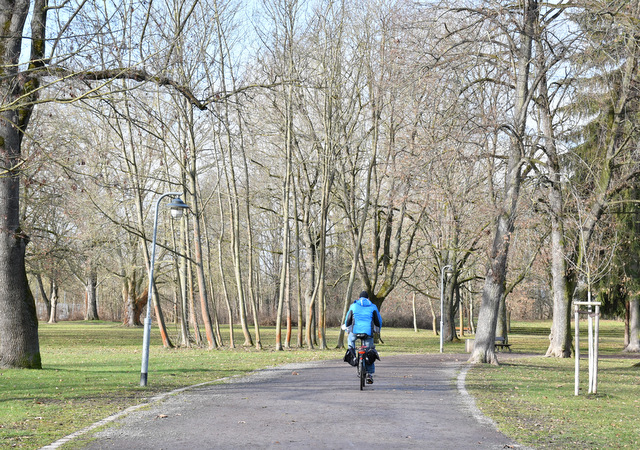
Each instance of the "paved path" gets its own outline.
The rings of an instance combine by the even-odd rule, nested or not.
[[[301,365],[289,365],[258,372],[247,377],[233,379],[223,384],[194,387],[121,417],[105,430],[92,434],[95,439],[86,449],[169,449],[254,448],[297,449],[306,447],[328,449],[397,449],[420,448],[443,449],[477,449],[518,447],[514,442],[497,431],[491,422],[479,414],[463,385],[465,355],[444,355],[383,356],[376,366],[375,383],[360,391],[355,369],[341,361],[324,361]]]

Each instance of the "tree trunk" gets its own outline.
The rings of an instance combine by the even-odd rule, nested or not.
[[[285,287],[286,290],[285,295],[286,322],[286,332],[284,346],[287,349],[291,348],[292,322],[291,299],[291,275],[290,264],[287,268]]]
[[[549,97],[545,67],[546,60],[541,40],[537,38],[536,42],[538,53],[536,61],[538,69],[542,76],[539,86],[539,97],[538,102],[544,138],[544,144],[543,149],[547,157],[547,169],[549,173],[550,185],[548,192],[548,201],[551,226],[551,267],[553,302],[553,313],[549,347],[545,356],[560,357],[569,357],[571,353],[570,304],[569,285],[565,252],[564,223],[565,217],[561,178],[560,162],[552,120],[551,102]]]
[[[489,272],[484,286],[474,345],[474,349],[469,361],[477,363],[485,363],[498,364],[494,348],[495,338],[495,328],[496,324],[500,297],[502,294],[503,286],[499,277],[495,277],[493,271]],[[497,270],[501,269],[498,265]]]
[[[293,193],[294,197],[293,203],[294,207],[295,240],[296,244],[296,255],[295,259],[296,263],[296,281],[297,313],[297,340],[296,344],[299,349],[303,346],[303,335],[304,309],[302,303],[302,277],[300,267],[300,257],[301,259],[300,245],[301,239],[299,222],[298,217],[298,208],[296,190],[294,185]]]
[[[476,331],[475,322],[474,324],[473,303],[473,299],[471,298],[469,302],[469,306],[468,313],[469,315],[468,320],[471,333],[475,335]]]
[[[40,290],[40,295],[45,305],[46,309],[46,315],[47,319],[50,317],[51,313],[51,305],[50,301],[43,284],[42,277],[40,273],[37,273],[35,276],[38,286],[39,292]]]
[[[150,307],[149,302],[149,295],[146,287],[143,293],[135,298],[135,288],[133,288],[130,294],[134,300],[134,312],[133,310],[134,318],[134,322],[136,326],[142,326],[142,321],[141,319],[143,311],[145,307]]]
[[[498,318],[496,326],[496,337],[501,337],[505,338],[505,343],[507,338],[506,327],[506,295],[502,295],[498,311]]]
[[[241,264],[240,235],[239,200],[239,195],[237,189],[237,183],[235,175],[235,170],[231,148],[228,148],[227,153],[229,163],[225,167],[225,172],[229,178],[227,180],[229,199],[231,227],[231,244],[233,259],[233,266],[236,284],[236,293],[238,301],[238,315],[240,320],[240,324],[244,337],[244,346],[253,346],[253,341],[247,323],[247,312],[244,291],[244,284]]]
[[[122,287],[123,311],[123,325],[125,326],[132,327],[136,326],[134,308],[135,310],[135,300],[130,292],[128,280],[124,277]]]
[[[220,330],[220,326],[219,321],[217,305],[212,277],[211,274],[213,273],[211,256],[213,252],[212,249],[211,240],[207,223],[206,216],[202,215],[203,222],[204,234],[206,245],[206,254],[208,255],[207,262],[207,272],[209,275],[208,282],[209,280],[209,298],[212,304],[213,322],[215,337],[219,347],[224,345]]]
[[[86,321],[95,320],[99,320],[98,314],[97,301],[97,272],[93,265],[89,268],[89,274],[86,283],[86,300],[85,319]]]
[[[152,305],[156,315],[156,319],[162,340],[162,345],[166,348],[173,348],[173,345],[169,339],[169,333],[167,333],[167,327],[164,321],[164,315],[160,306],[160,296],[154,280],[153,287],[153,294],[152,296],[153,300]],[[147,274],[150,270],[149,263],[149,259],[147,259]],[[146,251],[146,246],[143,244],[145,256],[150,254]],[[138,316],[138,322],[140,319]],[[142,308],[139,310],[142,311]]]
[[[306,247],[305,256],[305,271],[307,275],[307,282],[304,293],[306,317],[306,322],[305,337],[307,348],[312,349],[314,345],[312,326],[314,318],[314,289],[316,282],[316,259],[317,249],[316,242],[312,233],[312,227],[310,221],[311,198],[307,198],[303,206],[303,217],[302,221],[303,229],[302,237]]]
[[[293,133],[292,124],[293,119],[291,86],[288,87],[285,110],[285,168],[283,189],[282,210],[282,218],[283,222],[282,235],[282,261],[278,294],[277,312],[276,319],[276,350],[282,350],[281,333],[282,313],[285,300],[285,295],[289,295],[289,289],[287,285],[290,262],[290,213],[291,181],[292,177],[291,170],[292,148]]]
[[[444,304],[444,308],[443,315],[444,319],[443,330],[443,340],[446,342],[452,342],[457,339],[455,327],[455,291],[457,280],[457,275],[455,265],[454,267],[454,271],[448,280],[445,275]]]
[[[328,216],[331,187],[333,183],[334,174],[333,163],[325,164],[323,190],[323,195],[320,207],[321,208],[320,231],[320,248],[317,287],[318,298],[319,302],[318,325],[320,336],[320,349],[327,349],[326,334],[326,291],[325,287],[326,281],[326,270],[327,238]]]
[[[625,302],[625,322],[624,341],[624,345],[625,347],[629,345],[630,341],[630,316],[631,314],[630,310],[631,304],[630,306],[630,301],[626,301],[628,302]]]
[[[460,297],[458,303],[458,311],[460,330],[460,337],[463,337],[465,332],[464,329],[464,305],[462,297]],[[459,288],[458,290],[458,296],[459,294]]]
[[[148,298],[147,287],[140,296],[136,296],[136,287],[135,274],[132,278],[124,278],[123,285],[124,313],[123,325],[131,327],[140,326],[142,325],[140,318],[144,307],[147,306]]]
[[[188,237],[186,233],[187,220],[182,220],[179,227],[177,243],[174,239],[174,246],[180,249],[179,256],[174,263],[178,284],[177,289],[179,290],[180,306],[180,325],[181,335],[180,342],[182,347],[190,347],[189,328],[188,288],[187,273],[187,264],[189,264],[187,257],[188,253],[188,247],[186,240]],[[172,229],[172,236],[175,235]]]
[[[165,321],[163,312],[160,303],[160,298],[158,290],[154,279],[153,288],[153,305],[156,317],[157,322],[164,348],[173,348],[174,346],[171,341],[168,334]]]
[[[224,212],[220,189],[218,191],[218,199],[220,215],[221,218],[219,235],[218,240],[218,261],[221,281],[225,302],[227,307],[228,315],[229,332],[230,348],[235,348],[234,332],[233,323],[234,325],[233,316],[233,311],[229,296],[225,272],[224,273],[223,254],[223,244],[225,236]]]
[[[184,216],[185,225],[181,232],[184,236],[185,254],[189,256],[186,259],[186,285],[188,301],[189,317],[188,316],[189,321],[196,345],[199,347],[202,345],[202,338],[199,325],[195,297],[195,290],[193,284],[193,278],[191,242],[189,238],[189,223],[191,215]]]
[[[51,310],[49,318],[48,323],[51,324],[57,323],[57,310],[59,299],[59,289],[57,283],[54,278],[51,282],[51,292],[50,296]]]
[[[626,352],[640,352],[640,299],[637,297],[629,301],[629,343],[624,350]]]
[[[197,312],[195,296],[195,290],[193,280],[194,279],[192,265],[191,261],[187,261],[187,266],[188,294],[189,304],[189,308],[190,312],[189,319],[191,324],[191,328],[193,332],[195,342],[198,347],[202,346],[203,341],[201,335]],[[189,246],[189,255],[191,254],[190,245]]]
[[[564,230],[561,220],[562,216],[561,193],[551,193],[551,223],[552,227],[551,236],[551,266],[553,301],[553,316],[550,337],[550,343],[545,356],[554,357],[570,357],[572,340],[570,322],[571,309],[565,257]],[[554,183],[553,191],[560,188]]]
[[[438,325],[437,316],[434,309],[432,299],[428,298],[429,303],[431,312],[432,320],[432,329],[435,336],[438,336]]]
[[[276,319],[276,351],[284,350],[281,339],[282,335],[282,316],[285,297],[289,292],[286,284],[288,280],[287,272],[288,272],[290,260],[289,255],[289,246],[290,238],[289,211],[290,171],[290,163],[288,159],[286,165],[284,194],[283,197],[283,229],[282,258],[280,278],[278,293],[278,297]]]
[[[413,324],[414,332],[418,332],[417,320],[416,309],[416,298],[415,291],[412,296],[412,308]]]
[[[0,26],[2,30],[2,44],[0,48],[0,103],[0,165],[4,172],[0,182],[0,368],[42,368],[39,348],[37,311],[34,298],[28,284],[25,265],[25,250],[30,238],[20,229],[20,187],[21,145],[39,90],[38,78],[33,78],[28,74],[44,64],[46,16],[48,9],[46,0],[16,2],[0,0]],[[30,47],[23,45],[24,36],[30,36],[24,27],[32,5],[31,15],[30,54],[23,54],[23,50]],[[28,61],[28,71],[19,76],[19,70],[24,61]]]
[[[0,263],[0,368],[23,368],[38,369],[42,368],[38,337],[38,323],[34,299],[28,286],[24,265],[20,266],[20,261],[24,262],[24,250],[26,243],[21,239],[5,235],[0,241],[0,255],[9,248],[8,268],[3,257]],[[6,180],[0,179],[0,185],[4,185]],[[11,243],[12,239],[14,245],[12,249]],[[15,255],[21,251],[22,255]],[[19,270],[21,266],[24,270]]]
[[[205,279],[201,243],[200,220],[200,212],[197,195],[194,195],[197,191],[195,176],[195,161],[193,161],[193,165],[191,173],[191,186],[194,193],[191,198],[192,202],[191,207],[194,213],[193,230],[193,240],[194,240],[196,276],[198,283],[202,319],[205,326],[205,332],[208,345],[208,349],[215,349],[217,345],[215,338],[209,309],[208,292]]]

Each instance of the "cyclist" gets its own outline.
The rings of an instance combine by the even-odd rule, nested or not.
[[[348,340],[348,346],[355,350],[356,334],[363,333],[368,335],[364,342],[368,349],[375,348],[373,337],[373,332],[379,332],[382,322],[381,316],[376,305],[369,300],[367,291],[362,291],[359,297],[350,307],[345,320],[345,328],[349,331]],[[375,373],[375,366],[373,362],[366,365],[367,377],[367,383],[372,385],[373,381],[372,375]]]

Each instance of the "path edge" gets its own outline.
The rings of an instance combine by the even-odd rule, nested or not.
[[[469,410],[475,420],[484,425],[491,426],[494,430],[499,431],[498,428],[497,423],[490,418],[483,414],[481,410],[477,406],[474,397],[466,390],[466,375],[473,365],[467,363],[462,366],[457,377],[457,387],[458,391],[461,395],[462,401]]]

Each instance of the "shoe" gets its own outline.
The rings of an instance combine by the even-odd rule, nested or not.
[[[371,374],[367,374],[366,380],[367,384],[373,384],[373,378]]]

